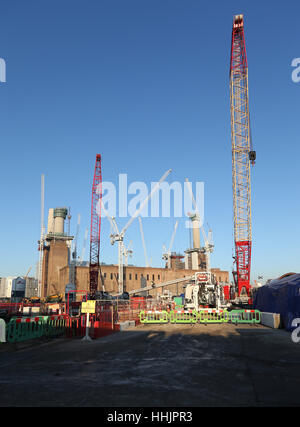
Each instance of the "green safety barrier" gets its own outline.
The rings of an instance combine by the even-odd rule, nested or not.
[[[28,322],[20,321],[20,319],[14,318],[10,320],[6,327],[6,337],[8,342],[19,342],[41,337],[44,335],[45,326],[48,316],[39,317],[39,321],[30,321]]]
[[[257,324],[261,323],[261,314],[259,310],[232,310],[230,313],[230,321],[237,324],[240,323],[248,323]]]
[[[171,311],[169,314],[169,319],[170,323],[176,323],[180,324],[187,323],[193,324],[191,323],[197,323],[197,313],[195,310],[190,312],[191,311],[178,311],[174,310],[176,311]]]
[[[66,319],[62,318],[49,318],[46,324],[45,325],[45,330],[44,332],[45,336],[51,337],[60,336],[65,334],[66,324]]]
[[[200,310],[198,313],[198,319],[199,323],[205,323],[203,324],[212,323],[227,323],[229,320],[228,312],[226,311],[217,311]]]
[[[155,311],[141,311],[139,315],[140,322],[145,324],[148,323],[168,323],[169,321],[169,316],[167,311],[159,311],[161,312]]]
[[[190,311],[178,311],[174,310],[169,312],[165,311],[141,311],[139,315],[140,321],[142,323],[169,323],[179,324],[188,323],[192,324],[199,323],[203,324],[216,323],[229,323],[229,322],[237,324],[257,324],[261,323],[261,314],[259,310],[235,310],[229,311],[225,310],[221,311],[217,310],[200,310],[198,313],[196,310]]]
[[[28,319],[12,318],[6,326],[6,337],[7,341],[12,343],[19,342],[42,337],[42,336],[53,337],[61,336],[65,334],[67,325],[67,319],[61,317],[57,318],[49,316],[40,316],[37,318],[26,318]]]

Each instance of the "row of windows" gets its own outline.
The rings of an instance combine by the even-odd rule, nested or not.
[[[108,278],[109,274],[105,273],[103,275],[104,279]],[[110,273],[110,280],[113,280],[114,273]],[[129,280],[132,280],[133,274],[129,273],[128,276],[129,276]],[[147,282],[150,278],[151,275],[147,274],[146,277]],[[138,274],[136,273],[133,275],[135,276],[135,280],[138,280]],[[151,280],[153,281],[155,280],[155,276],[156,275],[152,274],[152,278]],[[160,274],[157,275],[157,280],[160,280]],[[124,272],[123,279],[126,280],[126,275]],[[119,274],[118,273],[114,276],[118,279]],[[142,278],[145,276],[142,274],[140,274],[140,278]]]
[[[138,280],[138,275],[136,272],[134,275],[130,273],[128,275],[129,280],[132,280],[133,276],[135,276],[135,280]],[[147,274],[146,276],[146,280],[149,281],[151,275]],[[109,274],[105,273],[103,275],[105,279],[109,277]],[[114,274],[112,273],[110,273],[110,280],[113,280],[114,276],[113,278]],[[153,273],[152,276],[151,280],[153,281],[155,280],[155,276]],[[160,280],[160,274],[157,275],[157,280]],[[219,275],[219,279],[220,283],[222,281],[222,277],[220,276]],[[124,272],[123,279],[126,280],[126,275]],[[140,278],[142,278],[145,276],[142,274],[140,274]],[[116,277],[118,280],[118,274],[117,272]],[[228,282],[227,277],[225,281]]]

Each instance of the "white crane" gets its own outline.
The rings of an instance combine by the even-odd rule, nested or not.
[[[81,214],[78,214],[76,233],[74,241],[71,244],[71,255],[70,259],[69,276],[69,283],[75,286],[76,282],[76,269],[77,249],[77,242],[79,233],[81,217]]]
[[[25,280],[26,281],[29,274],[32,268],[32,266],[30,266],[25,275],[26,276],[23,276]]]
[[[85,253],[87,240],[88,234],[88,228],[86,228],[85,232],[83,245],[81,255],[79,259],[80,262],[83,262],[84,261],[84,257]]]
[[[210,255],[213,251],[214,250],[214,246],[212,238],[212,230],[210,229],[208,233],[208,238],[202,225],[200,225],[200,228],[203,236],[204,242],[204,246],[201,250],[205,253],[206,259],[206,269],[209,273],[211,271],[210,260]],[[199,221],[200,217],[198,208],[192,192],[191,185],[187,177],[186,179],[187,185],[193,204],[195,210],[195,214],[187,214],[192,218],[196,215]]]
[[[39,246],[39,260],[38,281],[38,296],[41,297],[42,285],[42,271],[43,255],[44,243],[45,235],[44,214],[44,174],[42,174],[41,177],[41,232]]]
[[[78,238],[80,227],[81,218],[81,214],[79,212],[78,216],[76,232],[75,238],[72,245],[72,252],[71,250],[73,260],[75,260],[76,262],[77,254],[77,244]]]
[[[148,259],[146,246],[145,241],[143,229],[141,216],[138,217],[139,222],[140,232],[143,246],[145,259],[146,267],[149,267],[149,263]]]
[[[130,241],[128,247],[123,246],[123,253],[125,260],[125,264],[123,265],[128,266],[128,257],[132,257],[133,252],[132,249],[132,241]]]
[[[134,220],[140,213],[153,195],[159,188],[161,184],[167,177],[170,173],[172,169],[168,169],[161,178],[156,184],[153,188],[151,192],[140,205],[140,206],[131,217],[130,219],[120,232],[119,231],[114,217],[110,217],[107,212],[105,208],[103,203],[101,203],[103,209],[110,222],[112,227],[115,232],[110,235],[112,246],[116,242],[118,242],[118,276],[119,290],[119,294],[123,294],[124,290],[123,264],[124,244],[123,245],[124,236],[127,230]]]
[[[162,258],[162,259],[167,260],[168,269],[169,268],[171,268],[171,251],[174,241],[175,236],[179,221],[177,220],[175,224],[168,250],[167,251],[165,246],[163,246],[163,248],[164,252]]]

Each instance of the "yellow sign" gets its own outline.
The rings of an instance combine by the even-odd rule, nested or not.
[[[96,303],[97,302],[93,300],[89,300],[85,302],[82,302],[81,311],[81,313],[87,313],[91,314],[95,313]]]

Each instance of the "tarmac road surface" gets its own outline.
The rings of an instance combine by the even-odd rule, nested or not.
[[[299,406],[300,369],[300,345],[292,342],[290,333],[283,330],[274,330],[258,325],[173,325],[169,324],[146,326],[142,325],[89,342],[78,339],[59,338],[46,342],[36,342],[30,346],[25,344],[14,346],[0,343],[0,406],[21,407],[31,406],[38,407],[52,406],[71,407],[158,407],[245,406]]]

